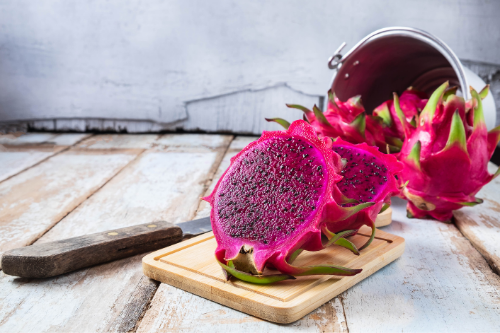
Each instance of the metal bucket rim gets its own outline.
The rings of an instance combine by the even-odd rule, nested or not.
[[[380,38],[391,36],[402,36],[417,39],[431,45],[445,57],[455,72],[462,88],[462,93],[465,99],[470,99],[470,93],[468,87],[468,81],[465,75],[463,67],[460,61],[456,55],[447,44],[437,37],[423,30],[409,27],[387,27],[375,31],[365,37],[356,44],[344,55],[337,62],[337,70],[341,67],[343,62],[347,60],[349,56],[365,44],[370,43]],[[335,74],[331,83],[333,83],[336,77]],[[336,56],[334,54],[329,62]]]

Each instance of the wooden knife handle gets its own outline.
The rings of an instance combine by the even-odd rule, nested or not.
[[[182,229],[168,222],[162,221],[149,223],[98,233],[52,242],[37,244],[4,252],[1,262],[1,267],[5,274],[28,278],[46,278],[70,272],[78,269],[111,261],[162,248],[181,241],[183,236]]]

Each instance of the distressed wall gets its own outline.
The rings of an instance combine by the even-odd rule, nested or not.
[[[251,1],[143,1],[5,0],[0,3],[0,121],[11,127],[58,130],[105,130],[139,132],[177,129],[211,131],[235,131],[245,133],[257,133],[271,125],[264,123],[263,118],[290,114],[283,104],[287,102],[300,102],[310,105],[326,92],[332,73],[326,68],[326,60],[343,40],[348,43],[348,48],[372,31],[387,26],[410,26],[423,29],[440,37],[463,59],[472,60],[466,65],[488,76],[500,63],[500,1],[472,0],[448,1],[430,1],[392,0],[381,2],[363,1]],[[491,74],[491,82],[499,82],[498,74]]]

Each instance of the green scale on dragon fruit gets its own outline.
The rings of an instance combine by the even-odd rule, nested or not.
[[[305,275],[353,275],[362,271],[333,265],[326,265],[299,267],[292,264],[302,250],[317,251],[334,244],[348,248],[355,253],[360,252],[346,237],[354,234],[358,231],[349,229],[343,227],[343,221],[374,205],[373,201],[345,207],[340,206],[345,202],[335,202],[333,195],[338,192],[336,185],[341,179],[342,162],[339,155],[332,151],[332,140],[328,138],[318,138],[313,128],[304,121],[299,120],[291,124],[287,131],[264,132],[260,139],[250,144],[232,159],[229,167],[225,172],[210,195],[203,199],[211,203],[211,219],[213,231],[218,245],[215,254],[216,258],[228,279],[232,276],[245,281],[260,284],[266,284]],[[265,274],[265,268],[277,269],[281,274]],[[327,228],[327,223],[336,227],[336,234]]]

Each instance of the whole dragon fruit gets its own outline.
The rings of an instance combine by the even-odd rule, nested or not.
[[[335,138],[339,137],[348,142],[353,143],[360,143],[365,142],[372,146],[376,146],[385,151],[386,145],[382,124],[366,116],[365,110],[361,102],[361,97],[357,96],[350,98],[345,102],[340,101],[330,89],[329,91],[327,109],[324,113],[315,105],[312,111],[307,108],[300,105],[289,104],[288,107],[298,109],[304,112],[304,119],[311,124],[319,135]],[[290,125],[288,122],[280,118],[265,119],[276,122],[286,127]]]
[[[455,89],[448,89],[448,81],[433,93],[421,113],[414,118],[415,122],[409,122],[401,110],[398,95],[394,94],[394,107],[406,136],[398,159],[405,165],[400,177],[405,181],[409,181],[404,190],[404,195],[408,202],[407,209],[409,217],[423,218],[430,217],[445,222],[452,218],[452,211],[465,206],[471,206],[481,203],[481,199],[475,198],[476,193],[487,183],[499,174],[490,175],[487,170],[487,164],[500,138],[500,126],[488,133],[484,119],[481,97],[485,97],[488,92],[488,86],[479,93],[471,88],[472,100],[465,103],[464,99],[455,95]]]
[[[341,173],[344,167],[341,157],[332,150],[332,140],[328,138],[318,138],[314,129],[304,121],[295,121],[286,131],[264,132],[260,139],[250,144],[231,160],[231,164],[219,181],[211,195],[205,198],[212,206],[211,215],[212,227],[217,241],[216,258],[227,274],[248,282],[264,284],[304,275],[330,274],[335,275],[354,275],[361,271],[337,266],[296,267],[291,264],[302,250],[317,251],[331,244],[343,246],[358,254],[359,250],[345,238],[356,233],[361,225],[371,223],[365,217],[369,215],[353,218],[376,203],[370,202],[359,203],[343,195],[336,186],[344,178]],[[283,274],[262,275],[265,267],[275,268]],[[323,233],[329,241],[321,240]],[[340,141],[335,147],[341,148]],[[364,247],[372,241],[372,236]]]
[[[405,134],[400,120],[394,105],[393,100],[388,100],[376,108],[373,112],[372,120],[380,123],[382,128],[384,139],[389,145],[401,148],[405,137]],[[410,88],[408,88],[399,98],[400,108],[407,122],[412,122],[424,108],[427,102],[427,96],[423,93]]]

